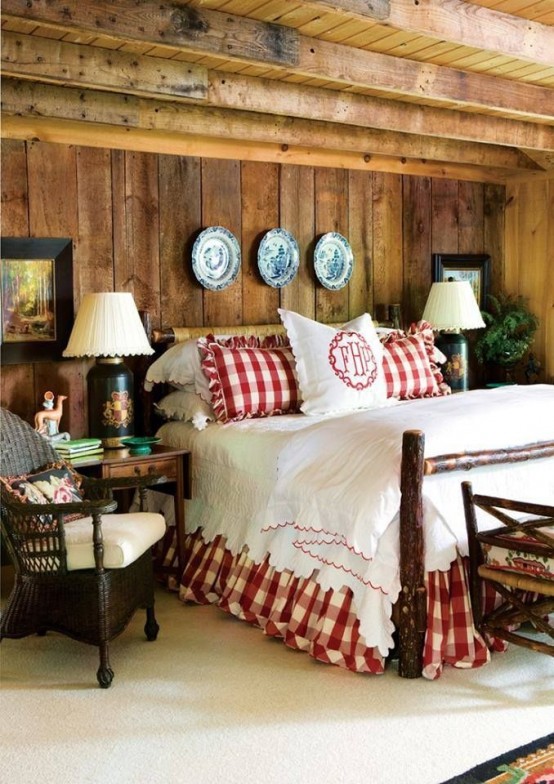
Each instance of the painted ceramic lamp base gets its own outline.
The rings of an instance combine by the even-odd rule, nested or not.
[[[469,388],[468,340],[460,333],[449,333],[441,332],[437,337],[436,342],[436,346],[447,358],[445,364],[441,367],[445,382],[451,387],[453,393],[465,391]]]

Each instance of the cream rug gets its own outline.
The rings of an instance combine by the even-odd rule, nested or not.
[[[156,605],[161,631],[157,642],[147,643],[142,635],[143,613],[136,615],[127,631],[110,646],[115,679],[109,691],[96,686],[97,650],[55,634],[1,642],[1,712],[2,722],[0,772],[6,784],[53,783],[82,784],[174,784],[251,784],[437,784],[505,751],[554,731],[554,659],[513,647],[506,654],[494,656],[491,664],[475,671],[447,669],[438,681],[400,679],[392,668],[383,676],[358,675],[316,662],[213,607],[184,606],[174,595],[160,589]]]

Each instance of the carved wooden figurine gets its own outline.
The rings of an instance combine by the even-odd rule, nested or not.
[[[59,425],[63,412],[63,402],[68,397],[64,395],[58,395],[56,398],[56,405],[53,407],[53,393],[47,392],[43,403],[44,409],[36,413],[34,418],[35,430],[43,435],[51,437],[59,434]]]

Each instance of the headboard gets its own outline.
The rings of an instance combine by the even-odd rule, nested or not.
[[[159,346],[164,345],[170,345],[192,339],[198,339],[210,333],[221,335],[235,336],[236,335],[254,335],[258,337],[264,337],[275,334],[285,334],[284,326],[280,323],[275,324],[242,325],[222,326],[190,326],[170,327],[162,329],[154,329],[152,332],[151,342],[155,345]]]

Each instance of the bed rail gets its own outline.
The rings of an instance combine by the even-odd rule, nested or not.
[[[416,678],[422,675],[423,650],[426,627],[426,591],[424,581],[423,487],[424,476],[451,471],[466,471],[480,466],[513,463],[554,456],[554,441],[533,443],[510,449],[500,449],[441,455],[424,459],[425,435],[421,430],[410,430],[403,433],[401,475],[400,537],[400,571],[401,589],[398,612],[399,658],[399,675],[408,678]]]

